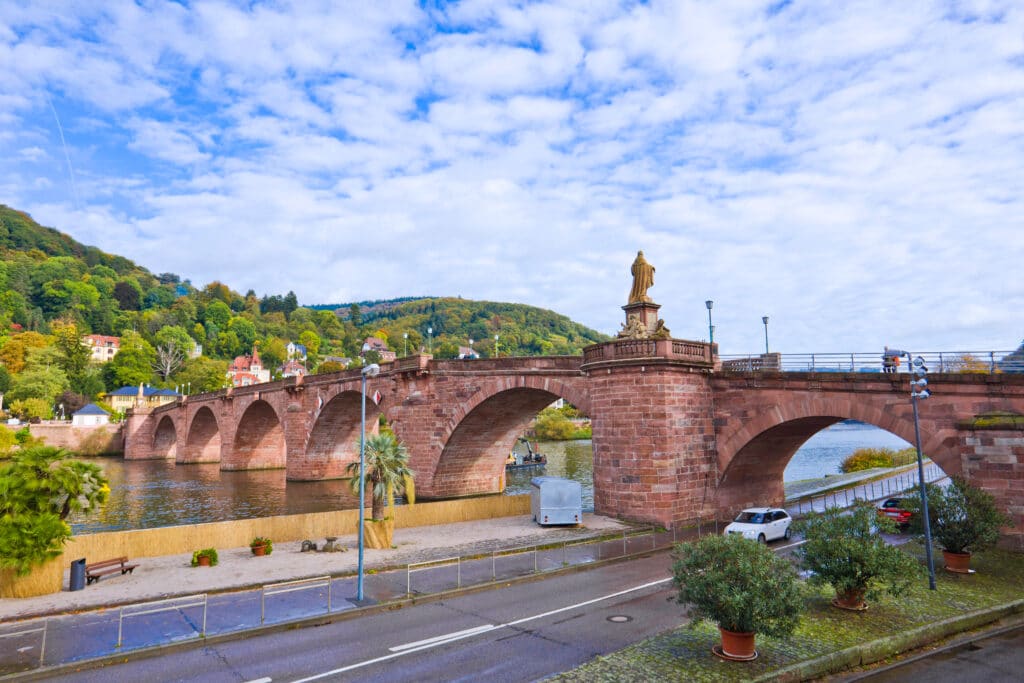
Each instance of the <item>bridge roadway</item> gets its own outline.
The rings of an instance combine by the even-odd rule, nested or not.
[[[583,357],[509,358],[438,362],[427,356],[411,356],[386,365],[368,384],[368,392],[383,398],[366,406],[371,431],[382,415],[409,449],[419,497],[430,499],[498,493],[504,489],[504,460],[512,446],[541,409],[562,397],[591,418],[593,429],[595,511],[600,514],[672,527],[702,519],[730,517],[734,510],[767,500],[780,505],[784,497],[783,471],[794,453],[811,435],[841,420],[854,419],[880,427],[914,443],[915,427],[907,375],[874,373],[721,372],[711,345],[670,339],[614,341],[588,348]],[[198,395],[152,411],[140,410],[128,417],[125,458],[170,458],[179,463],[217,462],[223,470],[286,468],[289,480],[336,478],[358,457],[361,398],[358,370]],[[1024,538],[1024,420],[1011,417],[1024,415],[1024,374],[947,374],[930,375],[931,399],[918,402],[922,448],[948,474],[961,474],[992,493],[1015,520],[1009,535]]]

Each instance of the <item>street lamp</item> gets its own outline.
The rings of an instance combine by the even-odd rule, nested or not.
[[[360,445],[359,484],[358,500],[359,512],[358,547],[357,589],[357,601],[363,601],[364,555],[364,528],[365,506],[364,498],[365,480],[365,449],[366,409],[366,392],[367,378],[377,376],[380,371],[379,364],[373,363],[361,369],[361,422]],[[368,346],[364,345],[364,352]]]
[[[765,353],[767,354],[769,353],[768,334],[768,326],[769,316],[763,316],[762,321],[764,325],[765,331]]]
[[[495,357],[498,357],[500,355],[499,350],[499,335],[495,333],[494,337],[495,345]]]
[[[469,348],[469,352],[467,356],[468,359],[472,359],[474,354],[473,350],[473,346],[474,340],[471,338],[468,339]]]
[[[709,343],[713,343],[714,327],[712,323],[712,316],[713,300],[706,300],[705,303],[708,311],[709,329]]]
[[[911,369],[910,393],[913,411],[919,482],[919,491],[925,538],[925,544],[929,573],[929,586],[930,590],[936,590],[928,501],[926,493],[923,469],[923,459],[919,423],[919,414],[917,401],[930,397],[930,391],[926,388],[928,383],[926,378],[927,370],[924,359],[920,356],[912,359],[909,352],[902,350],[889,349],[888,353],[893,356],[902,356],[906,358]]]
[[[403,357],[406,357],[408,355],[407,353],[408,335],[409,337],[408,332],[404,332],[406,333],[403,333]]]
[[[427,333],[428,331],[428,353],[432,355],[432,334],[433,330],[431,326],[428,326]]]

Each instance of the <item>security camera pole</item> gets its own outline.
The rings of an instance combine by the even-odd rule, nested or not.
[[[930,590],[936,590],[936,586],[929,512],[923,470],[923,461],[919,423],[918,400],[930,397],[930,391],[926,388],[928,383],[926,377],[927,369],[921,356],[912,359],[911,355],[908,351],[889,349],[890,355],[906,357],[911,371],[911,378],[910,382],[914,421],[919,483],[919,490],[924,529],[926,553],[929,573],[929,586]]]

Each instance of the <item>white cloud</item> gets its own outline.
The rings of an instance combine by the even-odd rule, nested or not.
[[[865,2],[773,5],[747,2],[474,2],[424,9],[415,2],[275,5],[215,2],[65,6],[56,14],[32,2],[0,6],[0,60],[15,67],[0,71],[0,201],[28,211],[40,220],[159,272],[175,271],[199,284],[215,279],[263,294],[294,290],[305,303],[430,294],[519,301],[552,309],[611,334],[618,328],[634,251],[642,248],[658,269],[653,295],[675,335],[706,337],[705,299],[715,299],[716,338],[725,354],[758,350],[762,342],[761,315],[771,315],[773,346],[794,351],[867,351],[891,342],[917,348],[1010,347],[1020,342],[1024,282],[1013,276],[1024,253],[1024,15],[1017,3]],[[61,146],[44,94],[58,106],[76,173],[80,203],[72,196]]]

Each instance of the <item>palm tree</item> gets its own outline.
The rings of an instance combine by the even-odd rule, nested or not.
[[[395,492],[404,490],[409,503],[413,503],[415,498],[414,473],[408,466],[409,453],[405,446],[398,441],[393,433],[385,432],[380,434],[367,436],[365,448],[365,476],[367,484],[372,492],[372,520],[384,520],[384,506],[385,500],[389,507],[393,505]],[[346,470],[352,490],[358,495],[359,487],[359,461],[347,465]]]

